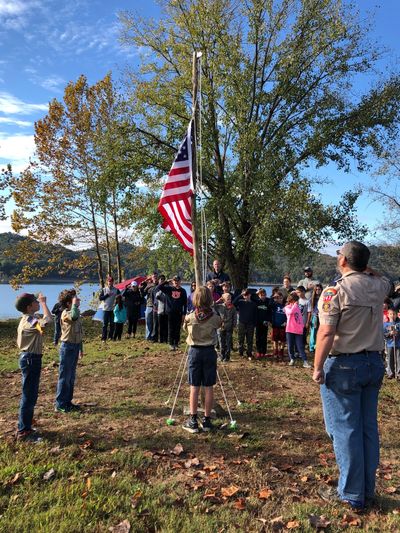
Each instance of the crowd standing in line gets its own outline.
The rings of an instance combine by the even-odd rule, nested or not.
[[[128,325],[126,337],[135,338],[143,304],[145,308],[146,339],[151,342],[168,343],[172,352],[178,349],[182,325],[187,335],[190,394],[190,415],[182,427],[189,432],[208,431],[213,428],[210,416],[215,382],[217,356],[223,363],[228,363],[234,350],[234,333],[237,328],[238,348],[239,357],[257,360],[267,358],[282,362],[287,354],[288,367],[294,367],[298,358],[304,368],[312,368],[305,351],[308,343],[308,353],[316,352],[314,378],[321,386],[325,418],[331,405],[336,405],[338,392],[333,386],[334,362],[340,362],[339,358],[330,356],[326,348],[325,335],[330,326],[340,335],[346,334],[346,357],[361,347],[352,348],[351,334],[342,324],[344,318],[354,321],[354,330],[360,338],[369,337],[362,315],[355,318],[347,314],[346,298],[351,298],[346,291],[346,283],[352,285],[351,254],[343,246],[342,253],[348,256],[337,285],[325,288],[313,275],[311,266],[304,269],[304,278],[294,286],[289,275],[283,276],[282,285],[273,288],[270,297],[263,288],[256,290],[247,288],[234,293],[228,274],[222,270],[220,261],[215,260],[204,287],[197,287],[192,281],[189,295],[182,286],[179,275],[169,279],[155,272],[139,284],[135,280],[122,291],[115,287],[111,275],[99,297],[104,313],[101,340],[118,342],[122,338],[124,323]],[[20,362],[22,377],[22,388],[17,437],[26,440],[35,440],[39,438],[32,428],[33,413],[38,394],[40,378],[43,330],[52,319],[45,297],[24,294],[17,298],[16,307],[23,315],[18,328],[18,345],[21,351]],[[74,290],[60,292],[59,300],[53,309],[55,325],[54,344],[60,344],[60,367],[54,408],[63,414],[79,409],[79,405],[72,403],[78,358],[83,356],[81,322],[78,299]],[[381,337],[385,339],[387,358],[386,372],[389,379],[399,378],[400,351],[400,284],[395,287],[393,298],[386,298],[382,311]],[[343,419],[333,422],[326,419],[327,431],[333,439],[341,476],[337,494],[340,499],[348,501],[355,507],[364,505],[374,492],[371,478],[374,468],[365,469],[366,488],[363,494],[357,492],[352,481],[348,484],[346,476],[352,477],[351,466],[343,465],[340,455],[343,449],[352,457],[353,443],[345,443],[342,437],[336,436]],[[197,402],[201,385],[205,391],[205,413],[201,420],[197,420]],[[370,454],[375,465],[378,445],[373,416],[365,420],[371,425],[374,442]],[[372,393],[374,406],[380,383],[378,377]],[[342,350],[342,345],[336,339],[333,344],[333,350]],[[42,305],[43,319],[35,316]],[[375,308],[379,307],[380,295],[376,295]],[[324,375],[321,366],[325,360]],[[376,342],[372,348],[379,348]]]

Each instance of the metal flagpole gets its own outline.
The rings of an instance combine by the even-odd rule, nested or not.
[[[201,54],[201,52],[193,52],[193,59],[192,77],[193,81],[193,104],[192,108],[193,116],[193,128],[192,159],[192,177],[194,193],[192,201],[192,210],[191,214],[192,222],[193,250],[193,256],[195,276],[196,286],[198,287],[204,284],[201,266],[201,256],[199,246],[196,199],[197,171],[197,136],[199,112],[198,99],[198,76]]]

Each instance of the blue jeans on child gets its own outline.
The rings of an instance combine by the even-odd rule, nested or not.
[[[72,402],[76,372],[76,370],[81,344],[78,343],[62,342],[60,349],[60,357],[59,374],[56,397],[56,408],[67,409],[71,406]]]
[[[377,420],[377,414],[378,396],[385,370],[380,352],[365,352],[358,354],[344,355],[328,358],[324,364],[325,384],[321,386],[321,395],[326,429],[333,442],[334,450],[339,470],[338,494],[341,499],[354,501],[363,506],[367,498],[373,498],[375,491],[375,475],[379,460],[379,438]]]
[[[298,334],[286,332],[286,336],[288,349],[288,353],[290,360],[294,360],[295,352],[299,353],[300,356],[303,361],[306,361],[306,356],[304,346],[303,334]]]
[[[20,355],[19,365],[22,373],[22,394],[20,404],[18,427],[18,432],[29,431],[32,429],[32,424],[34,409],[38,397],[42,360],[42,355],[28,352],[22,352]]]

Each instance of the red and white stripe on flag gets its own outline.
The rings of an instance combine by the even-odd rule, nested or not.
[[[193,245],[191,213],[192,199],[194,193],[192,171],[192,154],[191,143],[192,121],[190,121],[186,136],[180,146],[176,157],[173,163],[163,190],[159,204],[158,209],[163,218],[162,227],[167,231],[173,233],[185,249],[191,254],[193,254]]]

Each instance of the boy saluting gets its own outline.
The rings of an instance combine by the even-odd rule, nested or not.
[[[25,293],[17,297],[15,304],[16,309],[23,314],[18,326],[17,335],[17,344],[21,352],[19,362],[22,374],[22,393],[19,412],[17,439],[35,441],[40,440],[38,436],[33,433],[32,426],[33,415],[38,395],[39,386],[42,362],[43,342],[43,328],[52,322],[52,315],[46,303],[46,297],[41,294],[37,297],[33,294]],[[40,308],[42,305],[43,315],[43,319],[36,315]]]

